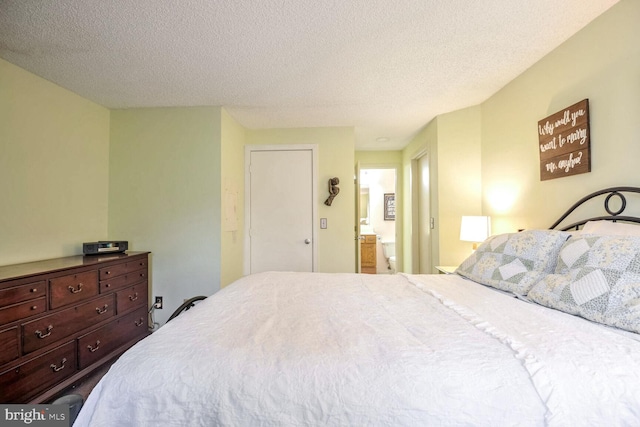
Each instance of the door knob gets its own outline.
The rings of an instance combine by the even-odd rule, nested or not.
[[[311,240],[307,238],[307,239],[304,240],[305,244],[310,244],[311,242]]]

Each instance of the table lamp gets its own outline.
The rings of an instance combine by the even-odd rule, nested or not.
[[[460,240],[463,241],[473,242],[473,250],[477,249],[479,243],[487,239],[491,233],[491,224],[490,217],[486,216],[462,216],[460,235]]]

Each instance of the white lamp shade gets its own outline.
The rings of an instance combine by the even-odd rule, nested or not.
[[[486,216],[463,216],[462,219],[460,233],[460,241],[477,242],[482,242],[490,236],[491,232],[491,226],[490,217]]]

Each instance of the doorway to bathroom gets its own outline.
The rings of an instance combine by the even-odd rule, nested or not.
[[[396,251],[397,233],[396,225],[398,221],[397,212],[397,170],[395,166],[388,167],[360,165],[358,169],[357,190],[356,194],[359,194],[358,213],[357,247],[358,259],[358,271],[363,273],[382,274],[396,273],[399,269],[398,251]]]

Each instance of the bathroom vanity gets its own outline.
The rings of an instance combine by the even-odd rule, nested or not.
[[[374,234],[366,234],[361,236],[361,272],[369,274],[377,274],[377,257],[376,248],[377,236]]]

